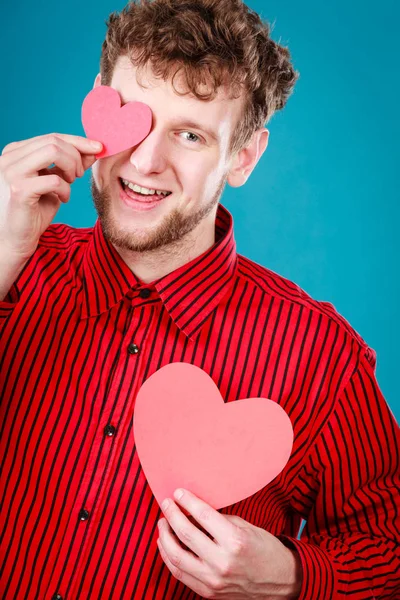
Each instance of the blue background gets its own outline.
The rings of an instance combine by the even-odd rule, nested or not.
[[[246,3],[274,25],[272,38],[290,48],[295,68],[300,71],[300,78],[286,108],[269,121],[270,139],[269,146],[244,188],[227,187],[221,200],[234,216],[236,242],[240,253],[297,283],[316,299],[330,301],[378,354],[377,379],[390,407],[399,421],[400,403],[398,392],[399,284],[399,212],[398,173],[400,129],[398,100],[399,90],[397,39],[400,8],[399,2],[384,0],[378,2],[337,0],[333,3],[294,0],[278,1],[253,0]],[[56,131],[84,136],[80,118],[81,103],[91,88],[98,70],[101,46],[106,30],[105,21],[110,12],[122,9],[125,3],[107,0],[85,1],[70,0],[66,3],[21,0],[1,9],[2,33],[0,40],[2,83],[0,130],[0,149],[10,142]],[[97,216],[90,197],[89,172],[73,184],[70,203],[61,207],[54,220],[78,227],[93,226]]]

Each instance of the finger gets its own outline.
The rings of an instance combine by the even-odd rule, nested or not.
[[[79,158],[79,165],[76,158],[70,152],[52,144],[49,144],[38,148],[22,156],[15,162],[7,167],[7,177],[11,180],[15,180],[19,178],[25,178],[38,176],[40,170],[43,170],[53,163],[59,168],[59,173],[68,183],[72,183],[79,173],[83,174],[83,167]],[[50,169],[48,174],[52,174]]]
[[[61,178],[55,175],[46,175],[48,176],[39,177],[27,180],[28,179],[22,180],[19,184],[19,197],[23,198],[30,196],[35,196],[38,198],[45,195],[54,193],[61,202],[65,203],[69,202],[71,186]]]
[[[31,140],[24,144],[19,146],[7,153],[4,160],[6,167],[17,162],[22,163],[25,157],[36,150],[47,147],[51,147],[55,157],[58,157],[60,153],[64,154],[70,158],[71,164],[71,170],[76,177],[83,175],[84,171],[82,161],[82,156],[76,147],[69,143],[65,142],[63,138],[52,134],[47,136],[43,136],[38,139]],[[53,158],[49,163],[56,162]]]
[[[12,142],[4,147],[1,154],[4,155],[19,149],[28,144],[34,143],[40,146],[46,138],[51,138],[53,142],[55,137],[67,142],[75,147],[80,153],[87,154],[98,154],[102,151],[102,146],[101,142],[81,136],[67,134],[54,133],[50,134],[37,136],[24,140]]]
[[[202,597],[206,598],[211,597],[211,589],[209,588],[200,581],[191,575],[183,572],[180,568],[173,565],[170,560],[166,552],[163,547],[162,543],[160,539],[158,539],[157,544],[162,558],[165,564],[173,576],[195,592]]]
[[[168,522],[178,538],[200,558],[210,564],[217,564],[221,557],[221,551],[217,545],[191,522],[182,512],[172,499],[167,499],[168,503],[167,507],[163,502],[161,507]]]
[[[177,496],[178,489],[174,494],[175,499],[184,509],[188,511],[205,530],[210,533],[217,543],[225,549],[230,549],[232,540],[236,539],[237,525],[227,519],[226,516],[220,513],[205,502],[187,490],[179,490],[184,493],[179,499]]]
[[[84,171],[85,171],[91,167],[93,166],[93,165],[97,160],[96,155],[90,154],[84,154],[86,155],[82,155],[82,162]]]
[[[248,524],[249,523],[244,520],[236,515],[224,514],[225,518],[229,520],[231,522],[240,527],[242,527],[247,528]]]
[[[95,155],[84,155],[80,158],[82,158],[83,171],[78,174],[78,177],[82,177],[87,169],[93,166],[97,159],[96,159]],[[63,177],[64,173],[59,167],[55,166],[39,170],[39,175],[43,175],[56,174]]]
[[[191,575],[200,581],[204,581],[205,577],[205,563],[189,550],[185,550],[180,544],[177,538],[166,519],[161,519],[158,524],[159,530],[159,534],[162,545],[171,562],[175,567],[188,574]]]

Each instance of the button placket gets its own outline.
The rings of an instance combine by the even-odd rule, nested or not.
[[[83,538],[83,532],[90,531],[82,543],[82,553],[81,564],[73,572],[65,575],[69,588],[68,595],[74,596],[74,591],[80,580],[84,563],[84,557],[93,535],[92,529],[98,508],[94,503],[97,494],[101,471],[105,462],[117,460],[118,446],[113,440],[106,444],[103,436],[104,449],[101,463],[96,462],[98,449],[92,452],[86,471],[90,474],[95,464],[99,474],[90,489],[82,488],[77,500],[78,505],[91,507],[90,516],[88,510],[84,520],[88,523],[84,523],[79,520],[84,507],[78,512],[79,518],[75,517],[78,530],[75,540]],[[147,331],[140,319],[142,315],[139,311],[133,314],[124,333],[125,339],[119,349],[120,358],[113,374],[113,380],[118,382],[122,381],[122,387],[112,386],[108,399],[110,409],[113,405],[116,387],[122,398],[136,394],[136,387],[132,389],[131,378],[136,371],[143,340],[143,333]],[[114,427],[114,436],[120,431],[125,431],[127,424],[131,422],[131,415],[129,411],[121,416],[121,411],[125,410],[125,406],[118,405],[113,412],[108,414],[109,423],[105,422],[100,432],[108,437]],[[53,590],[64,582],[55,576],[50,584]],[[102,487],[101,494],[105,494],[107,490],[107,479],[101,479]],[[71,541],[66,538],[65,543],[66,549]],[[110,420],[116,423],[117,427],[112,426]],[[136,340],[137,344],[133,341],[129,344],[129,340]],[[100,447],[103,447],[101,441],[99,440]],[[128,350],[124,354],[124,347]]]

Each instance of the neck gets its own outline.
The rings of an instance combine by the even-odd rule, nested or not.
[[[193,260],[207,251],[215,242],[215,215],[213,220],[206,219],[195,229],[182,239],[172,244],[147,252],[134,252],[114,246],[124,261],[135,275],[144,283],[148,284],[161,278]]]

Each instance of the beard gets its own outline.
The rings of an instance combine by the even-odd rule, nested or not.
[[[165,246],[180,246],[185,239],[211,212],[218,204],[226,184],[226,175],[222,178],[212,198],[205,204],[191,213],[185,215],[176,206],[167,214],[159,225],[146,231],[134,230],[123,228],[113,216],[112,211],[112,202],[109,185],[100,190],[97,185],[91,172],[91,192],[94,205],[100,221],[104,237],[116,247],[133,252],[148,252],[160,249]]]

